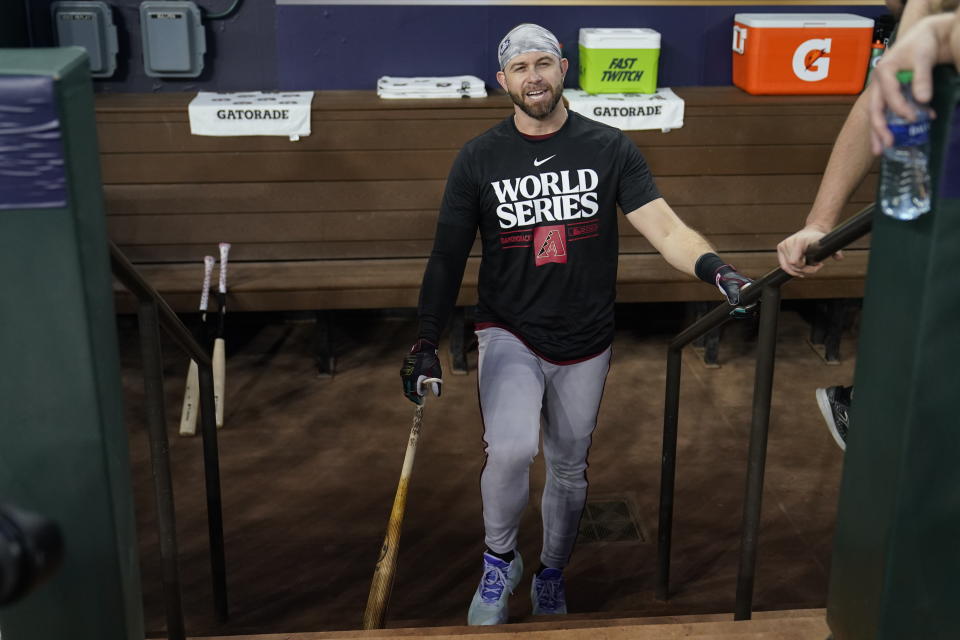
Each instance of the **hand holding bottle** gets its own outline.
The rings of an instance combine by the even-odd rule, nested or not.
[[[894,136],[888,126],[886,115],[888,111],[909,122],[916,121],[917,112],[904,95],[896,73],[905,70],[913,71],[913,76],[910,85],[913,97],[918,104],[926,105],[932,97],[932,69],[935,64],[950,62],[958,63],[954,56],[960,54],[951,51],[950,44],[952,32],[954,41],[960,43],[960,13],[929,16],[921,20],[891,47],[883,56],[873,72],[873,77],[869,90],[871,94],[869,104],[873,153],[878,155],[894,143]],[[927,109],[927,116],[932,113]]]

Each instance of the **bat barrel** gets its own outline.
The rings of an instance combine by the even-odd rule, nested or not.
[[[363,618],[363,629],[383,628],[386,611],[395,577],[398,552],[409,484],[421,428],[423,406],[417,405],[415,416],[403,462],[401,473],[390,516],[385,537],[375,569],[366,607]]]

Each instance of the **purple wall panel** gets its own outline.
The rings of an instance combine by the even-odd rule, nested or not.
[[[378,77],[385,75],[403,76],[473,74],[483,78],[490,87],[495,87],[497,68],[495,50],[498,40],[513,26],[521,22],[536,22],[552,30],[560,40],[571,63],[566,86],[577,86],[579,27],[651,27],[662,34],[659,86],[722,85],[731,83],[731,32],[733,15],[738,12],[779,12],[853,13],[873,18],[885,12],[883,6],[740,6],[445,6],[281,5],[277,7],[277,55],[279,88],[285,90],[374,89]]]
[[[110,0],[120,42],[117,71],[113,78],[95,80],[95,90],[108,92],[373,89],[379,76],[448,75],[467,73],[481,76],[491,88],[496,86],[495,46],[504,33],[519,22],[535,21],[555,31],[572,65],[566,86],[578,86],[578,31],[581,26],[646,26],[660,31],[663,39],[659,76],[660,86],[721,85],[730,83],[730,30],[734,12],[845,12],[874,18],[884,12],[883,6],[745,5],[692,6],[570,6],[276,5],[274,0],[246,0],[228,20],[207,22],[207,51],[204,73],[197,79],[154,79],[144,75],[141,60],[138,0]],[[31,41],[34,46],[52,46],[50,0],[27,0],[32,28]],[[231,0],[197,0],[197,4],[208,11],[221,11]]]
[[[204,70],[197,79],[163,79],[147,77],[143,70],[139,12],[140,0],[108,0],[117,29],[119,49],[117,71],[111,78],[94,80],[94,89],[100,92],[151,92],[272,90],[277,88],[277,71],[275,13],[277,8],[273,0],[245,0],[233,15],[223,20],[205,20],[207,52],[204,58]],[[34,46],[54,46],[50,8],[53,0],[27,0],[30,8],[31,40]],[[231,0],[195,0],[198,6],[210,12],[222,11],[231,4]]]
[[[339,6],[295,6],[278,6],[277,44],[278,76],[282,90],[374,89],[377,78],[384,75],[412,75],[400,70],[422,69],[421,75],[454,75],[488,67],[485,59],[494,45],[488,44],[487,9],[482,7],[412,6],[353,7]]]

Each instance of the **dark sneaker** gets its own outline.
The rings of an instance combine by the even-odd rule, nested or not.
[[[565,588],[562,570],[553,568],[546,568],[538,575],[534,575],[531,587],[531,598],[533,606],[532,611],[533,615],[566,614],[567,610],[565,598]]]
[[[471,603],[468,613],[468,625],[494,625],[507,623],[508,617],[508,611],[507,602],[508,598],[519,583],[523,572],[523,564],[519,552],[515,552],[515,558],[509,563],[488,553],[483,553],[483,575]]]
[[[846,447],[846,442],[849,426],[849,410],[854,387],[833,386],[826,388],[816,388],[816,395],[818,406],[832,436],[840,448],[845,451]]]

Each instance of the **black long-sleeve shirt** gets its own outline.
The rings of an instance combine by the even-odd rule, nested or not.
[[[517,130],[512,116],[466,144],[453,164],[441,205],[434,247],[425,273],[419,302],[420,336],[436,343],[455,302],[467,259],[478,229],[482,240],[477,324],[501,326],[515,333],[543,357],[558,362],[573,361],[599,353],[613,342],[614,304],[618,257],[617,205],[628,213],[661,196],[639,150],[621,131],[569,111],[567,121],[555,135],[543,140],[528,139]]]

